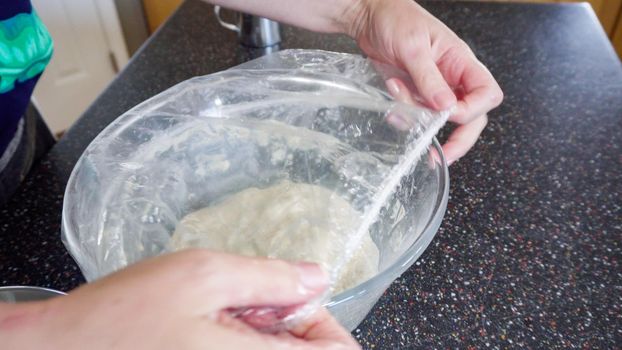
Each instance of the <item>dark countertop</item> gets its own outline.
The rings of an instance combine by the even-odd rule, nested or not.
[[[367,348],[614,348],[622,346],[622,174],[622,67],[590,9],[582,5],[531,5],[457,2],[429,2],[424,4],[466,40],[498,79],[506,95],[504,105],[490,113],[490,122],[473,151],[450,168],[452,183],[448,211],[438,235],[418,262],[392,285],[354,335]],[[209,6],[195,0],[189,0],[141,51],[30,175],[10,203],[0,210],[0,285],[25,284],[70,290],[84,281],[73,260],[67,254],[59,238],[63,191],[72,167],[86,146],[108,123],[134,105],[184,79],[221,70],[241,62],[234,34],[216,25]],[[336,51],[357,52],[354,42],[342,36],[320,35],[289,28],[284,29],[284,48],[318,48]]]

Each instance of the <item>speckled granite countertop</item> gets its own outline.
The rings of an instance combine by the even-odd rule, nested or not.
[[[427,2],[425,6],[457,32],[469,43],[498,79],[507,97],[503,105],[490,114],[490,124],[473,150],[450,169],[452,181],[448,211],[438,235],[418,262],[392,285],[354,335],[367,348],[385,349],[408,348],[616,348],[622,347],[622,149],[622,67],[590,9],[582,5],[529,5],[456,2]],[[31,174],[11,202],[0,210],[0,285],[25,284],[70,290],[84,281],[73,260],[67,254],[59,238],[63,190],[74,163],[91,140],[118,115],[143,100],[187,78],[219,71],[241,62],[245,54],[237,46],[234,34],[216,25],[208,5],[191,0],[154,37]],[[357,53],[356,45],[344,36],[318,35],[286,27],[283,48],[316,48]]]

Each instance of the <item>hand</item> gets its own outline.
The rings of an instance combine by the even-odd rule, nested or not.
[[[79,288],[65,297],[60,297],[44,302],[10,305],[0,303],[0,337],[3,341],[3,348],[112,349],[357,349],[358,345],[346,331],[323,309],[292,331],[272,335],[261,333],[237,319],[232,318],[226,310],[232,308],[261,305],[290,307],[304,303],[327,288],[327,278],[317,265],[305,263],[294,264],[276,260],[247,258],[199,250],[188,250],[144,261],[103,279]]]
[[[459,159],[473,146],[487,122],[486,113],[500,104],[503,98],[503,93],[492,75],[460,38],[441,22],[412,0],[298,0],[293,2],[288,0],[205,0],[215,4],[250,13],[320,32],[344,32],[355,38],[363,51],[376,60],[402,68],[409,73],[414,83],[416,91],[409,91],[403,81],[389,80],[386,85],[396,99],[406,102],[417,100],[411,93],[421,98],[428,107],[439,110],[457,108],[449,120],[461,125],[451,134],[443,148],[449,164]]]
[[[462,157],[474,144],[487,123],[486,113],[500,104],[503,98],[503,94],[499,86],[489,71],[475,56],[468,46],[445,25],[412,0],[395,0],[391,1],[371,0],[357,0],[348,31],[357,41],[362,50],[373,59],[396,66],[405,70],[411,75],[416,91],[409,91],[404,83],[396,79],[390,79],[387,83],[388,90],[397,99],[410,104],[418,98],[411,96],[412,92],[429,107],[438,110],[444,110],[455,106],[455,111],[449,120],[461,125],[452,133],[443,147],[446,158],[450,164]]]

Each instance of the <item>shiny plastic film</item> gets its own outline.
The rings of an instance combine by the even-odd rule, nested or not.
[[[448,112],[438,112],[394,101],[384,88],[387,77],[406,79],[404,73],[355,55],[311,50],[286,50],[251,61],[226,71],[187,80],[134,107],[112,123],[88,146],[71,175],[64,200],[62,239],[89,282],[145,258],[177,250],[198,247],[238,254],[318,263],[330,277],[330,290],[307,305],[287,310],[263,305],[254,308],[232,309],[230,313],[269,332],[293,326],[324,304],[331,310],[331,297],[344,294],[387,270],[395,277],[393,266],[407,247],[412,247],[431,223],[440,187],[433,176],[442,160],[440,148],[429,149],[435,135],[447,120]],[[339,319],[349,328],[361,321],[360,314]],[[372,306],[379,294],[365,289]],[[419,245],[426,247],[431,236]]]

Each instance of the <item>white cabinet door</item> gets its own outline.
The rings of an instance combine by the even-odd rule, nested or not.
[[[124,45],[113,0],[32,0],[33,6],[50,32],[54,41],[55,49],[51,62],[44,72],[34,92],[34,99],[44,118],[54,133],[69,127],[85,110],[115,76],[118,68],[127,62],[127,52]]]

